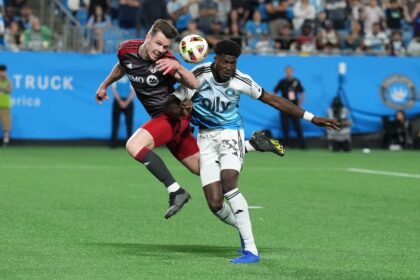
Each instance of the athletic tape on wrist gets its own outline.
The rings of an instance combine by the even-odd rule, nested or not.
[[[315,115],[307,111],[305,111],[303,116],[303,120],[304,119],[311,122],[312,120],[315,116]]]

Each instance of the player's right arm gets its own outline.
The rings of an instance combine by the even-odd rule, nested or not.
[[[105,79],[100,85],[96,93],[96,103],[101,104],[103,100],[105,100],[109,99],[109,98],[106,92],[107,88],[113,83],[117,81],[122,78],[125,74],[124,70],[119,63],[116,63],[115,65],[109,74]]]
[[[191,99],[194,95],[202,82],[201,74],[202,74],[209,69],[209,65],[205,64],[201,64],[192,69],[190,73],[192,73],[193,77],[197,80],[198,84],[196,89],[192,89],[182,84],[175,90],[168,100],[165,106],[164,111],[168,116],[172,117],[187,116],[192,112],[193,106]]]
[[[340,128],[340,124],[335,120],[327,118],[319,117],[315,116],[310,113],[305,111],[285,98],[271,94],[264,90],[262,90],[262,94],[259,98],[259,100],[271,106],[272,107],[284,112],[294,117],[303,118],[318,126],[330,128],[337,130]]]
[[[198,81],[192,72],[187,69],[170,53],[166,58],[159,59],[156,63],[159,71],[163,73],[164,76],[168,74],[174,77],[175,80],[184,86],[190,89],[194,89],[198,88]]]

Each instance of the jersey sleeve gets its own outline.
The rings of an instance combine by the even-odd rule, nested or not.
[[[123,63],[126,58],[126,54],[131,53],[136,53],[139,47],[142,42],[141,40],[128,40],[123,42],[119,45],[117,56],[120,64],[120,65],[124,66],[124,64]]]
[[[193,95],[194,95],[196,90],[193,90],[181,85],[172,93],[180,100],[191,99]]]
[[[211,63],[205,63],[194,67],[191,71],[198,81],[199,79],[203,80],[205,74],[211,72]]]
[[[240,91],[248,95],[254,99],[257,99],[261,97],[263,90],[261,86],[252,79],[249,75],[241,73],[238,70],[236,74],[235,72],[235,77],[240,81],[241,87]]]

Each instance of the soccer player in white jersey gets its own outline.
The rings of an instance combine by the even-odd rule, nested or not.
[[[238,106],[240,94],[246,94],[290,115],[303,118],[318,126],[329,127],[333,129],[338,129],[339,125],[335,120],[317,117],[283,98],[267,92],[249,76],[236,69],[237,60],[241,52],[240,46],[232,40],[223,40],[215,45],[215,59],[213,63],[204,63],[194,68],[193,72],[199,83],[198,89],[192,90],[181,86],[173,94],[185,104],[187,99],[192,101],[192,123],[199,127],[198,144],[200,151],[200,175],[204,192],[209,208],[220,220],[237,228],[240,234],[242,246],[242,255],[230,261],[234,263],[252,263],[259,262],[260,258],[254,239],[247,202],[238,189],[238,180],[244,157],[245,149],[252,150],[249,146],[245,147],[243,125]],[[225,203],[224,198],[230,203]]]

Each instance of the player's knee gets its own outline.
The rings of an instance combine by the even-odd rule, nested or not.
[[[239,175],[239,172],[235,170],[232,170],[228,169],[226,170],[222,170],[221,175],[221,184],[224,192],[225,192],[225,188],[227,188],[230,186],[237,186],[238,179]]]
[[[209,209],[213,212],[215,213],[219,211],[223,208],[223,200],[219,199],[213,199],[208,201],[207,201]]]
[[[191,168],[189,169],[191,173],[193,173],[195,175],[199,176],[200,175],[200,171],[198,165],[197,167]]]
[[[136,157],[137,153],[145,147],[152,149],[154,148],[153,142],[151,141],[140,141],[140,140],[133,137],[131,137],[126,143],[126,149],[129,154],[133,157]]]
[[[143,147],[139,147],[138,145],[134,145],[133,141],[130,138],[126,143],[126,149],[129,154],[133,157],[135,157],[137,154]]]

